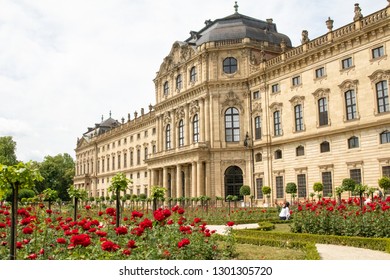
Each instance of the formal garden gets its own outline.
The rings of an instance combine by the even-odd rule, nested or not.
[[[34,193],[33,188],[35,182],[43,179],[38,172],[28,164],[20,163],[13,166],[0,165],[0,187],[4,194],[8,193],[8,199],[2,200],[0,208],[0,259],[37,260],[120,260],[124,259],[141,260],[214,260],[237,259],[280,259],[315,260],[320,258],[315,246],[316,243],[346,245],[372,249],[390,253],[390,196],[385,197],[390,185],[390,179],[386,177],[380,179],[377,184],[383,191],[383,196],[376,189],[354,184],[350,179],[345,179],[342,186],[336,189],[335,197],[323,196],[320,184],[312,187],[315,193],[303,200],[297,200],[293,182],[286,189],[290,202],[290,219],[286,221],[279,220],[280,203],[269,207],[256,207],[246,185],[241,188],[242,201],[233,196],[213,199],[205,196],[194,198],[167,198],[165,189],[157,186],[153,186],[151,196],[119,195],[127,189],[130,182],[123,174],[119,173],[112,179],[110,189],[112,197],[88,198],[84,191],[71,187],[67,190],[73,201],[67,202],[59,200],[56,192],[48,188],[39,194]],[[250,224],[258,224],[256,229],[239,230],[233,229],[235,224]],[[226,235],[217,234],[212,228],[213,224],[226,226]],[[264,186],[263,191],[265,199],[269,199],[271,189]]]

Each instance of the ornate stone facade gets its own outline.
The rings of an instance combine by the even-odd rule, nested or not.
[[[307,32],[303,33],[302,45],[292,48],[288,37],[276,32],[276,26],[271,20],[261,21],[236,13],[225,18],[207,22],[206,26],[198,32],[193,32],[187,41],[174,43],[168,56],[164,59],[154,81],[155,85],[156,105],[150,106],[148,112],[118,123],[109,130],[99,134],[90,129],[77,144],[75,185],[88,191],[91,196],[108,196],[107,189],[113,176],[120,171],[133,180],[131,193],[149,195],[151,186],[158,185],[168,188],[167,195],[173,197],[217,196],[238,195],[241,185],[249,185],[259,205],[264,201],[260,188],[266,185],[272,188],[271,201],[286,199],[285,187],[288,182],[298,183],[298,197],[308,197],[315,182],[324,183],[324,195],[334,194],[335,187],[339,186],[344,178],[352,178],[359,183],[377,187],[378,178],[385,175],[390,176],[390,115],[388,87],[390,79],[390,65],[387,54],[390,49],[390,9],[386,8],[366,17],[361,16],[360,7],[355,6],[354,22],[333,31],[333,21],[329,18],[324,26],[329,32],[318,38],[309,41]],[[217,27],[234,22],[245,29],[248,20],[260,29],[253,36],[243,37],[241,33],[232,29],[226,34]],[[276,40],[271,41],[268,36],[272,31]]]

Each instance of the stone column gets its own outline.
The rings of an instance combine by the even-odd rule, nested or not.
[[[196,162],[192,162],[191,179],[191,197],[196,197],[197,195],[197,164]]]
[[[197,195],[198,197],[204,195],[204,187],[203,164],[202,162],[198,162],[197,167]]]
[[[176,172],[176,197],[178,198],[183,196],[182,187],[182,169],[181,165],[177,165]]]

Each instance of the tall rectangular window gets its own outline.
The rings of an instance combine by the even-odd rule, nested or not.
[[[319,126],[328,125],[328,111],[327,100],[325,97],[318,100],[319,122]]]
[[[112,170],[115,170],[115,156],[113,156],[112,159]]]
[[[351,169],[350,172],[350,178],[354,180],[356,184],[361,184],[362,182],[361,173],[361,169]]]
[[[345,92],[345,102],[346,108],[347,120],[357,119],[356,99],[355,92],[354,90],[347,90],[349,91]]]
[[[261,139],[262,135],[261,137],[261,120],[260,116],[256,116],[258,117],[255,117],[255,138],[256,140]]]
[[[377,103],[378,109],[378,113],[390,112],[389,98],[388,91],[388,86],[386,81],[381,81],[376,84],[376,87]]]
[[[282,198],[284,197],[283,182],[283,176],[276,176],[276,198]]]
[[[118,155],[118,159],[117,166],[118,164],[118,169],[121,169],[121,155]]]
[[[130,166],[133,166],[134,162],[134,154],[132,150],[130,153]]]
[[[185,146],[184,145],[184,121],[182,120],[179,121],[178,134],[178,141],[179,147]]]
[[[123,156],[124,164],[124,168],[127,168],[127,153],[124,153],[124,158]]]
[[[193,121],[193,142],[195,143],[199,142],[199,118],[197,113],[195,116],[194,114]]]
[[[303,129],[303,117],[302,106],[303,105],[299,104],[294,107],[295,117],[295,131],[302,131]]]
[[[101,164],[102,168],[102,172],[105,172],[105,161],[106,160],[102,159],[102,166]]]
[[[298,196],[299,198],[303,198],[307,197],[306,176],[306,174],[298,174],[297,176],[297,180]]]
[[[140,165],[141,163],[141,150],[139,149],[137,149],[137,165]]]
[[[274,125],[274,136],[278,136],[282,135],[281,121],[280,112],[281,111],[276,111],[273,113]]]
[[[333,192],[332,187],[332,173],[328,171],[324,172],[322,172],[322,176],[323,192],[324,196],[331,196]]]
[[[263,199],[263,194],[262,190],[263,184],[263,178],[256,178],[256,187],[257,195],[257,199]]]

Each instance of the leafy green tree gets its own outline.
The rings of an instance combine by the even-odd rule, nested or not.
[[[77,213],[78,205],[78,201],[86,198],[87,196],[87,192],[84,190],[75,188],[73,185],[68,188],[68,192],[69,196],[70,197],[74,199],[74,221],[78,220],[77,219]]]
[[[360,206],[362,210],[363,208],[363,195],[366,191],[369,188],[365,185],[358,184],[356,185],[355,186],[354,193],[358,195],[359,195],[360,202]]]
[[[263,186],[262,189],[263,197],[264,195],[267,199],[267,204],[270,202],[268,201],[270,197],[271,191],[271,187],[267,186]]]
[[[153,202],[153,211],[156,211],[157,209],[157,201],[159,200],[163,201],[164,199],[165,194],[166,190],[164,187],[156,186],[152,186],[151,191],[151,198]]]
[[[320,182],[316,182],[315,184],[314,182],[313,189],[316,193],[317,191],[317,196],[319,200],[321,199],[322,195],[319,193],[323,191],[323,184]]]
[[[337,196],[339,206],[341,203],[341,196],[344,191],[344,188],[341,186],[339,186],[335,188],[335,192]]]
[[[6,165],[8,166],[17,164],[16,149],[16,142],[14,141],[13,140],[12,136],[2,136],[4,137],[0,137],[0,164]]]
[[[129,183],[133,183],[130,179],[126,178],[126,175],[120,172],[119,172],[112,178],[110,188],[109,186],[108,191],[113,192],[115,193],[116,207],[116,227],[119,227],[120,219],[120,191],[124,192],[128,187]]]
[[[286,193],[290,194],[292,199],[291,202],[291,204],[294,199],[296,195],[297,191],[297,185],[293,182],[289,182],[288,184],[287,182],[286,189]]]
[[[5,191],[12,190],[12,206],[11,227],[10,250],[10,259],[15,261],[16,257],[16,227],[17,221],[18,199],[18,194],[19,190],[24,188],[31,189],[35,184],[35,182],[44,180],[43,178],[37,169],[31,168],[31,163],[27,163],[19,162],[18,164],[10,166],[0,164],[0,189]]]
[[[386,194],[387,190],[390,190],[390,178],[385,176],[383,177],[382,178],[378,180],[378,186],[383,189],[384,196],[385,196],[384,198],[386,199]]]
[[[48,208],[51,209],[51,205],[53,201],[55,201],[58,197],[58,192],[55,190],[50,189],[52,188],[47,188],[42,192],[44,200],[48,201]]]
[[[59,154],[55,156],[46,156],[43,162],[39,164],[39,170],[42,175],[46,180],[36,186],[38,193],[42,193],[44,189],[50,188],[58,192],[58,197],[60,197],[62,201],[69,201],[70,199],[68,191],[69,186],[73,184],[74,171],[75,167],[73,158],[69,154],[65,153],[63,154]]]
[[[345,191],[349,191],[349,195],[350,194],[354,191],[356,183],[353,179],[349,178],[344,178],[342,182],[342,186]]]
[[[248,197],[251,193],[251,191],[250,186],[246,185],[242,185],[244,186],[241,186],[239,191],[241,196],[243,196],[244,198],[244,204],[246,203],[245,198],[247,195]]]

